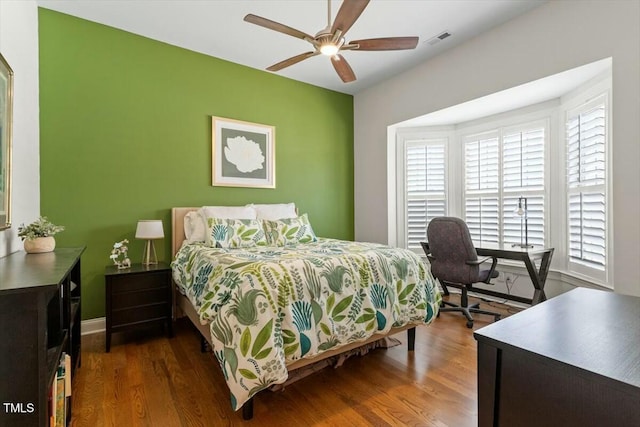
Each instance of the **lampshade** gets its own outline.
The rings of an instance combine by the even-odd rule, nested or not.
[[[161,220],[140,220],[137,224],[135,238],[140,239],[160,239],[164,238],[163,225]]]

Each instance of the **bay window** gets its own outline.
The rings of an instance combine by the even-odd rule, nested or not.
[[[425,241],[428,222],[435,216],[454,216],[464,219],[475,242],[503,244],[505,248],[525,241],[524,217],[517,214],[519,201],[526,201],[526,239],[528,244],[555,248],[554,268],[563,274],[563,280],[579,284],[581,279],[611,288],[610,207],[610,137],[609,133],[611,80],[607,75],[585,87],[526,111],[518,111],[473,122],[400,130],[396,154],[396,237],[398,245],[422,252],[419,242]]]

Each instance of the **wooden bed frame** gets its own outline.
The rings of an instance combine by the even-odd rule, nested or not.
[[[402,327],[393,328],[386,334],[375,334],[366,340],[352,343],[341,347],[335,350],[326,351],[312,358],[308,358],[300,359],[288,365],[287,369],[290,374],[296,370],[352,350],[406,330],[408,335],[408,350],[413,352],[415,345],[415,324],[409,324]],[[174,308],[173,312],[174,320],[179,317],[187,316],[203,337],[212,349],[210,329],[208,324],[202,325],[198,314],[188,298],[178,291],[174,283]],[[185,240],[184,225],[184,219],[187,213],[198,210],[200,207],[174,207],[172,210],[172,249],[171,253],[173,259]],[[253,397],[242,406],[243,419],[248,420],[253,417]]]

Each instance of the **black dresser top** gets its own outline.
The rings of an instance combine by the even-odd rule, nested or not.
[[[518,349],[579,368],[585,371],[610,378],[625,384],[640,388],[640,298],[585,288],[577,288],[500,321],[478,330],[474,334],[475,339],[504,350]]]
[[[47,286],[56,285],[67,275],[77,259],[86,248],[57,248],[52,252],[37,254],[28,254],[23,251],[15,252],[0,259],[0,293],[28,291]]]

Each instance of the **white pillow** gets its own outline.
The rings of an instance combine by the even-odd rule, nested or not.
[[[257,219],[274,221],[282,219],[296,218],[298,217],[296,209],[295,203],[287,203],[285,204],[256,204],[246,205],[253,207],[255,210],[257,215]]]
[[[257,219],[256,211],[252,206],[249,205],[245,206],[203,206],[200,211],[202,215],[205,226],[207,218],[234,219]]]
[[[196,211],[193,211],[186,214],[184,220],[184,228],[185,236],[186,240],[190,243],[199,242],[204,242],[206,239],[206,229],[204,220],[201,215],[200,210]]]

